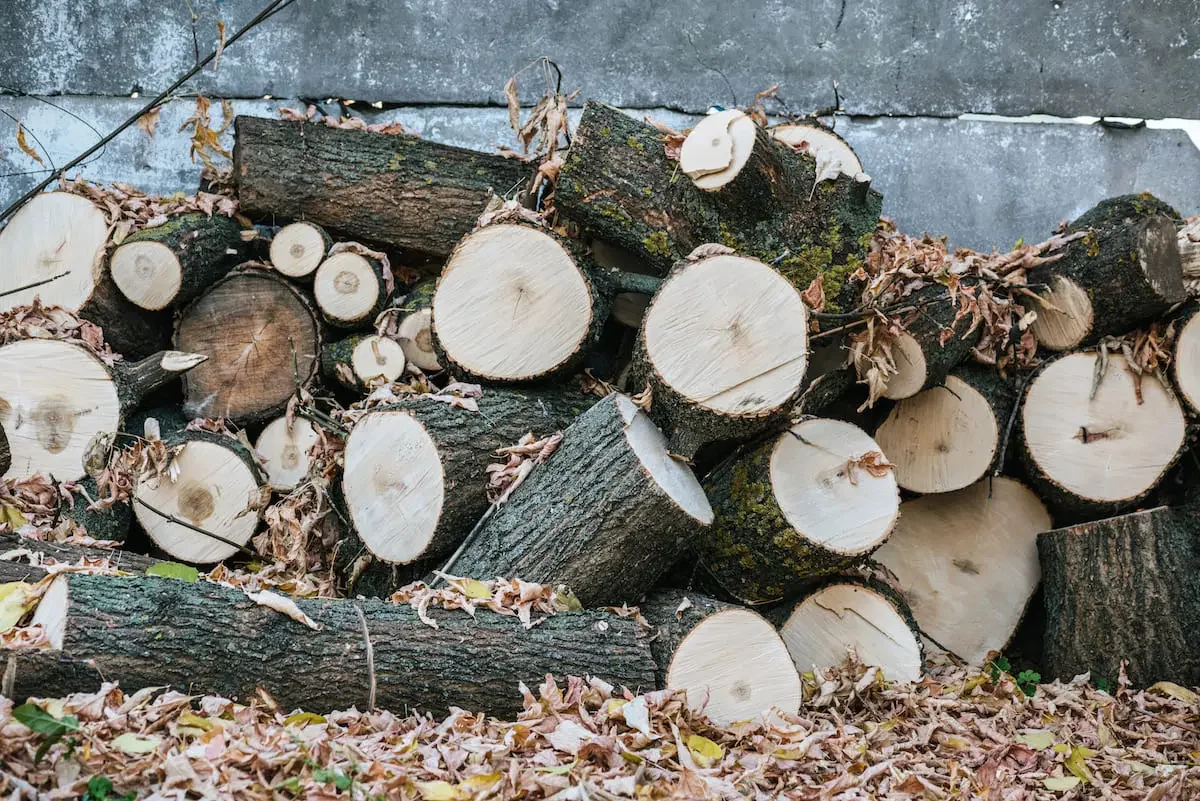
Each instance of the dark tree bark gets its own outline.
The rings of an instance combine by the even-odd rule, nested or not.
[[[1138,221],[1157,216],[1164,216],[1174,221],[1181,220],[1180,213],[1173,207],[1148,192],[1106,198],[1070,223],[1070,228],[1077,231],[1092,228],[1104,228],[1132,221]]]
[[[105,509],[90,509],[89,506],[100,497],[95,479],[88,478],[76,483],[76,489],[72,492],[73,500],[69,507],[60,509],[60,514],[70,518],[95,539],[122,542],[128,538],[133,522],[133,513],[129,503],[119,502]]]
[[[84,559],[107,559],[116,569],[135,574],[143,573],[160,560],[125,550],[73,545],[33,540],[13,534],[0,534],[0,553],[23,549],[50,557],[60,563],[75,564]],[[47,575],[43,568],[30,565],[23,560],[0,561],[0,583],[16,581],[35,582]],[[0,657],[0,666],[4,663]]]
[[[122,294],[106,268],[99,276],[90,296],[78,309],[77,313],[79,317],[95,324],[102,329],[105,341],[113,350],[128,359],[141,359],[170,346],[170,318],[166,314],[147,311],[136,306]]]

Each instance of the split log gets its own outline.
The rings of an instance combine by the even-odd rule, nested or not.
[[[357,422],[347,439],[340,493],[347,519],[372,555],[385,562],[408,563],[422,557],[442,556],[454,550],[488,508],[486,465],[503,459],[494,451],[514,445],[528,432],[541,439],[565,428],[596,399],[570,389],[531,391],[488,389],[477,400],[478,412],[417,396],[370,412]]]
[[[324,229],[317,225],[309,222],[295,222],[280,228],[271,239],[269,251],[269,259],[272,266],[280,273],[295,280],[305,279],[313,274],[325,258],[332,244],[332,239]]]
[[[116,286],[130,302],[145,310],[156,311],[185,304],[196,298],[248,257],[250,248],[242,236],[243,226],[235,220],[220,214],[195,213],[175,216],[160,225],[135,232],[124,239],[110,256],[109,269]]]
[[[807,310],[798,290],[761,261],[732,255],[718,255],[680,263],[663,283],[647,310],[634,355],[635,392],[647,383],[652,391],[651,417],[669,434],[671,454],[690,461],[700,446],[711,441],[745,438],[782,419],[800,394],[808,359]]]
[[[274,490],[288,493],[304,480],[308,473],[310,448],[318,441],[318,434],[311,421],[298,416],[289,423],[286,417],[279,417],[267,424],[263,429],[254,445],[254,450],[266,475],[268,485]]]
[[[94,690],[100,680],[115,681],[127,692],[166,685],[190,693],[219,695],[248,702],[261,686],[285,708],[321,712],[350,708],[408,709],[442,715],[452,706],[499,716],[514,715],[523,708],[519,682],[536,687],[547,676],[593,676],[637,692],[654,687],[654,664],[647,639],[635,620],[600,611],[559,613],[526,630],[516,618],[481,610],[472,616],[460,611],[429,610],[438,628],[424,624],[413,607],[374,601],[296,599],[296,605],[320,627],[314,631],[280,613],[255,603],[238,590],[207,582],[189,583],[168,579],[71,575],[55,581],[35,613],[35,621],[46,624],[55,650],[28,660],[25,652],[15,652],[15,695],[49,697]]]
[[[726,604],[698,594],[680,591],[659,591],[639,605],[642,615],[656,630],[650,644],[657,667],[658,686],[685,692],[688,706],[695,711],[704,713],[718,725],[724,726],[769,715],[773,709],[791,716],[798,713],[802,699],[801,682],[787,649],[773,625],[757,613],[735,605]]]
[[[566,429],[560,447],[543,465],[535,467],[509,499],[467,540],[453,565],[452,572],[481,579],[511,577],[549,584],[567,584],[585,606],[634,604],[682,554],[690,537],[703,534],[714,518],[709,502],[690,468],[668,456],[665,438],[646,415],[624,395],[614,393],[593,406]]]
[[[432,305],[437,286],[436,280],[428,279],[417,283],[408,293],[403,302],[399,307],[396,338],[400,343],[407,361],[428,374],[442,370],[435,348],[432,323]]]
[[[389,284],[391,277],[385,275],[383,264],[374,258],[349,250],[343,250],[327,257],[317,269],[313,282],[313,295],[325,321],[334,327],[350,329],[369,329],[390,300]]]
[[[50,558],[61,564],[77,564],[85,559],[92,560],[105,559],[115,568],[130,573],[141,574],[160,560],[120,549],[73,545],[28,539],[15,534],[0,534],[0,554],[9,554],[22,550]],[[0,559],[0,583],[17,581],[36,582],[47,574],[46,569],[28,564],[23,557]],[[0,657],[0,667],[4,659]]]
[[[1034,492],[1013,479],[998,477],[984,480],[956,492],[913,499],[900,505],[900,519],[891,537],[872,557],[894,575],[921,630],[970,664],[983,665],[989,651],[1007,648],[1041,580],[1037,554],[1037,535],[1051,527],[1051,517]]]
[[[1175,317],[1176,334],[1172,355],[1170,371],[1174,385],[1190,414],[1200,414],[1200,313],[1200,306],[1194,303],[1186,305]]]
[[[1127,676],[1139,688],[1164,679],[1189,687],[1200,684],[1200,581],[1200,540],[1190,517],[1162,506],[1157,508],[1046,532],[1037,539],[1045,585],[1046,627],[1043,652],[1048,675],[1066,680],[1090,670],[1094,678],[1117,679],[1122,661],[1127,661]]]
[[[203,355],[165,351],[136,362],[119,361],[109,366],[85,347],[60,340],[30,339],[13,342],[0,348],[0,373],[9,378],[0,389],[0,417],[11,447],[10,478],[23,478],[41,472],[63,481],[74,481],[85,477],[85,461],[95,438],[115,435],[122,427],[122,421],[150,392],[165,385],[204,361]]]
[[[798,671],[802,673],[841,665],[852,652],[861,664],[879,667],[887,679],[900,682],[916,682],[922,677],[924,652],[917,624],[901,598],[879,583],[841,580],[817,589],[798,602],[776,611],[780,624],[780,634]]]
[[[1072,522],[1091,516],[1116,513],[1141,501],[1156,487],[1182,452],[1186,434],[1185,417],[1178,401],[1153,375],[1144,374],[1139,383],[1122,356],[1112,354],[1092,398],[1099,356],[1090,352],[1063,355],[1044,369],[1031,381],[1020,412],[1022,456],[1029,479],[1060,522]]]
[[[490,198],[520,192],[532,177],[533,168],[523,162],[437,143],[405,134],[388,134],[331,128],[322,124],[239,116],[235,121],[234,176],[241,212],[252,217],[277,217],[308,221],[355,239],[425,253],[442,259],[449,254],[460,239],[471,231]]]
[[[874,440],[857,427],[841,421],[811,418],[796,424],[772,440],[719,466],[705,480],[704,487],[713,504],[715,519],[712,528],[692,541],[704,568],[727,594],[753,606],[785,599],[816,578],[846,570],[883,543],[895,524],[900,504],[896,480]]]
[[[1197,217],[1180,229],[1177,236],[1177,243],[1179,248],[1181,260],[1181,270],[1185,287],[1192,296],[1200,295],[1200,217]]]
[[[322,326],[310,302],[300,290],[273,271],[246,269],[231,273],[183,310],[176,324],[175,341],[178,348],[209,356],[208,362],[190,373],[184,382],[184,412],[190,417],[226,418],[242,424],[266,419],[281,413],[296,389],[310,384],[318,369]]]
[[[800,122],[779,124],[768,129],[774,139],[796,150],[809,153],[819,165],[827,165],[849,176],[854,176],[864,172],[862,163],[852,147],[841,137],[832,130],[817,123]]]
[[[702,161],[695,182],[678,173],[685,159],[677,163],[666,156],[662,132],[609,106],[589,101],[585,108],[556,187],[555,206],[594,236],[636,253],[663,274],[700,244],[719,241],[745,255],[778,265],[779,271],[802,290],[821,274],[832,311],[848,277],[858,268],[877,224],[883,196],[870,188],[868,177],[839,174],[820,181],[814,156],[776,142],[741,112],[725,112],[705,119],[689,137],[693,147],[708,146],[716,160]],[[725,125],[714,134],[708,129]]]
[[[0,311],[32,303],[38,297],[44,304],[60,306],[101,327],[106,341],[117,352],[131,359],[143,358],[167,346],[169,322],[130,303],[121,293],[103,264],[109,237],[109,225],[104,211],[84,197],[65,192],[51,192],[37,196],[24,205],[0,232],[0,253],[5,253],[5,267],[0,278]],[[8,292],[32,284],[39,284],[19,292]]]
[[[1067,351],[1096,342],[1107,335],[1122,334],[1163,314],[1174,304],[1186,299],[1175,223],[1167,215],[1129,217],[1136,212],[1125,203],[1116,203],[1116,198],[1085,214],[1069,226],[1072,232],[1087,231],[1086,236],[1069,244],[1062,260],[1029,271],[1029,283],[1048,285],[1038,296],[1048,301],[1039,305],[1031,330],[1041,346],[1053,351]]]
[[[918,493],[952,492],[973,484],[993,470],[1000,455],[1002,440],[1016,401],[1016,391],[1013,380],[1005,380],[994,368],[968,363],[945,378],[943,383],[897,403],[875,433],[876,440],[895,467],[896,479],[901,488]]]
[[[404,373],[406,362],[404,350],[401,344],[390,338],[374,334],[355,334],[345,338],[328,342],[322,347],[320,363],[322,376],[329,386],[340,385],[354,392],[362,392],[376,382],[389,383],[395,381]]]

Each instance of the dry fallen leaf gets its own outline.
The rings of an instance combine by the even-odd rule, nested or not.
[[[305,614],[292,599],[277,594],[269,590],[265,590],[258,592],[246,592],[247,597],[255,603],[286,615],[296,621],[314,630],[321,630],[321,626]]]
[[[26,141],[26,132],[22,124],[18,121],[16,139],[19,147],[24,153],[37,162],[40,166],[45,166],[45,163],[35,148],[34,148]]]

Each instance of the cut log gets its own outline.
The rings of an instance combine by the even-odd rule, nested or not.
[[[123,296],[104,267],[105,250],[109,235],[109,225],[105,213],[88,199],[66,192],[51,192],[37,196],[24,205],[0,232],[0,253],[5,254],[4,268],[0,280],[0,312],[28,304],[38,297],[44,304],[60,306],[101,327],[107,344],[130,360],[144,357],[166,347],[170,322],[135,306]],[[10,291],[33,284],[39,285],[17,292]]]
[[[514,445],[527,432],[541,439],[567,427],[574,418],[596,400],[573,390],[524,391],[489,389],[477,400],[479,412],[420,397],[372,411],[357,422],[347,439],[340,493],[346,517],[372,555],[385,562],[407,563],[423,557],[444,555],[454,550],[488,507],[486,465],[502,459],[494,451]]]
[[[209,361],[189,374],[184,382],[186,414],[190,417],[226,418],[242,424],[266,419],[281,413],[296,389],[310,384],[318,369],[322,326],[311,304],[300,290],[272,271],[245,268],[229,275],[184,309],[176,325],[175,342],[180,349],[210,356]]]
[[[312,275],[325,258],[332,243],[331,237],[319,226],[309,222],[296,222],[282,227],[272,238],[269,251],[269,258],[272,265],[278,272],[292,279],[303,279]]]
[[[160,560],[120,549],[73,545],[35,540],[12,534],[0,534],[0,555],[22,550],[48,557],[61,564],[78,564],[84,559],[105,559],[118,569],[130,573],[141,574]],[[48,574],[44,568],[31,565],[21,556],[0,560],[0,584],[15,581],[36,582]],[[4,662],[0,656],[0,666]]]
[[[242,236],[242,224],[221,214],[208,215],[196,213],[175,216],[160,225],[135,232],[124,239],[110,256],[109,269],[116,286],[129,301],[142,309],[156,311],[185,304],[197,297],[236,266],[248,258],[250,248]]]
[[[398,379],[404,372],[406,364],[405,354],[401,344],[390,338],[374,334],[357,334],[326,343],[321,350],[321,374],[329,386],[338,385],[359,393],[377,383],[389,383]]]
[[[1200,217],[1197,217],[1180,229],[1177,236],[1177,243],[1180,251],[1182,275],[1186,290],[1194,297],[1200,294]]]
[[[924,494],[955,491],[971,485],[992,471],[1000,454],[1002,437],[1015,403],[1016,390],[1013,381],[1003,379],[994,368],[971,364],[962,366],[943,383],[897,403],[875,433],[876,440],[895,467],[896,480],[902,489]]]
[[[702,443],[747,437],[780,420],[799,396],[808,361],[807,310],[798,290],[761,261],[730,255],[719,255],[679,264],[654,297],[646,313],[636,349],[633,373],[637,392],[647,381],[652,390],[651,415],[669,435],[671,453],[689,461]]]
[[[1037,535],[1051,527],[1051,517],[1034,492],[1013,479],[998,477],[984,480],[957,492],[914,499],[901,505],[899,521],[893,534],[872,557],[895,575],[904,598],[922,631],[972,665],[983,665],[989,651],[1007,648],[1040,582],[1037,552]]]
[[[845,174],[853,176],[864,172],[861,161],[850,145],[841,137],[832,130],[815,123],[786,123],[771,127],[769,131],[775,139],[799,151],[810,153],[818,164],[827,164]]]
[[[1053,351],[1065,351],[1098,341],[1105,336],[1124,333],[1165,313],[1172,305],[1186,299],[1175,223],[1166,215],[1126,219],[1113,210],[1096,208],[1071,224],[1071,231],[1088,231],[1082,239],[1072,242],[1061,260],[1029,271],[1029,283],[1048,286],[1038,295],[1047,302],[1038,304],[1037,318],[1030,327],[1041,346]]]
[[[1150,374],[1142,375],[1139,392],[1135,378],[1122,355],[1109,355],[1107,369],[1090,399],[1096,376],[1098,355],[1090,353],[1067,354],[1050,364],[1031,381],[1020,412],[1022,455],[1029,479],[1060,522],[1074,522],[1089,516],[1112,514],[1136,504],[1150,493],[1181,454],[1186,434],[1185,418],[1177,399]]]
[[[390,299],[383,265],[375,259],[346,249],[325,259],[317,269],[313,283],[313,291],[316,302],[326,322],[335,327],[353,329],[369,328]]]
[[[819,182],[815,157],[774,141],[741,112],[725,112],[706,118],[685,143],[690,149],[709,150],[709,161],[674,162],[666,156],[662,132],[603,103],[587,103],[556,186],[555,206],[593,236],[635,252],[662,275],[699,245],[718,241],[744,254],[778,266],[779,271],[803,291],[820,274],[833,312],[844,284],[865,258],[867,243],[878,221],[883,196],[870,188],[868,177],[826,173]],[[697,174],[698,184],[678,173],[690,165]],[[706,131],[715,126],[724,129],[705,139],[701,127]],[[734,155],[732,130],[743,144]]]
[[[0,391],[0,420],[9,439],[12,463],[7,477],[22,478],[41,472],[63,481],[75,481],[85,476],[84,460],[95,437],[115,435],[121,428],[124,416],[134,409],[150,392],[169,383],[204,360],[202,355],[165,351],[138,362],[118,361],[110,367],[83,346],[57,340],[30,339],[13,342],[0,348],[0,373],[8,377]]]
[[[544,464],[535,468],[508,501],[466,542],[453,565],[453,573],[484,579],[507,577],[550,584],[566,583],[585,606],[634,604],[682,554],[690,537],[710,526],[714,513],[691,469],[668,456],[665,437],[629,398],[615,392],[592,407],[566,429],[558,449]]]
[[[1148,192],[1123,195],[1102,200],[1070,224],[1071,230],[1080,230],[1092,228],[1098,229],[1147,219],[1158,216],[1164,216],[1175,222],[1180,221],[1180,214],[1176,209]]]
[[[298,416],[289,423],[286,417],[279,417],[265,426],[254,445],[254,449],[266,474],[268,484],[274,491],[289,492],[306,478],[309,467],[309,451],[318,439],[318,434],[311,422]]]
[[[1200,414],[1200,313],[1200,306],[1189,304],[1176,316],[1176,335],[1170,369],[1175,388],[1191,414]]]
[[[798,671],[802,673],[840,666],[852,652],[861,664],[879,667],[887,679],[900,682],[916,682],[922,677],[924,652],[916,623],[900,598],[880,584],[854,581],[838,581],[816,590],[800,601],[776,612],[780,620],[780,634]]]
[[[818,577],[840,572],[859,562],[885,541],[895,524],[900,504],[896,481],[875,441],[857,427],[841,421],[812,418],[799,422],[772,440],[719,466],[705,479],[705,489],[714,506],[715,520],[711,529],[692,541],[703,566],[725,592],[751,606],[784,600]]]
[[[428,279],[414,286],[408,293],[400,308],[396,338],[402,346],[406,360],[426,373],[433,373],[442,369],[435,350],[432,322],[432,304],[437,285],[436,280]]]
[[[424,624],[412,606],[373,601],[296,599],[296,605],[320,627],[315,631],[248,598],[242,591],[207,582],[189,583],[168,579],[73,575],[57,580],[40,604],[34,620],[46,624],[59,659],[35,658],[15,651],[17,696],[57,697],[71,692],[94,691],[101,679],[118,682],[125,692],[166,685],[190,693],[213,694],[249,702],[261,686],[285,709],[325,712],[357,706],[445,714],[451,706],[499,716],[516,714],[523,708],[519,682],[535,688],[549,673],[561,678],[593,676],[637,692],[654,687],[654,664],[647,639],[633,619],[597,611],[559,613],[526,630],[516,618],[480,609],[473,617],[461,611],[429,610],[438,628]]]
[[[252,217],[275,217],[309,221],[354,239],[406,249],[444,258],[473,227],[491,196],[509,196],[522,190],[532,177],[533,167],[520,161],[431,142],[414,136],[336,129],[320,124],[239,116],[235,122],[234,177],[241,211]]]
[[[1093,677],[1116,681],[1123,661],[1130,681],[1139,688],[1164,680],[1190,687],[1200,684],[1200,563],[1200,539],[1190,515],[1177,513],[1166,507],[1157,508],[1046,532],[1037,539],[1045,587],[1046,622],[1044,657],[1047,674],[1066,680],[1089,671]]]
[[[680,591],[662,591],[649,596],[638,608],[656,630],[650,646],[658,668],[657,679],[659,686],[685,692],[688,706],[696,712],[702,712],[718,725],[723,726],[772,715],[773,710],[792,716],[798,713],[802,699],[801,681],[787,650],[773,625],[757,613],[741,607],[722,603],[699,594]]]

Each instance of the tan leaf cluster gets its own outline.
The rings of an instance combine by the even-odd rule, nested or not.
[[[805,303],[812,311],[819,312],[823,311],[825,306],[826,300],[823,283],[823,274],[818,274],[801,294],[802,299]]]
[[[416,135],[406,130],[400,122],[367,123],[364,118],[351,116],[337,117],[326,114],[315,105],[309,104],[303,111],[289,108],[279,108],[279,115],[281,119],[293,121],[318,121],[328,127],[349,130],[360,130],[374,133],[391,134],[403,134]]]
[[[130,502],[135,485],[143,478],[150,477],[159,480],[165,477],[174,480],[172,474],[179,447],[168,447],[162,439],[138,437],[126,446],[113,450],[107,463],[95,477],[99,496],[89,508],[106,509],[119,502]]]
[[[546,617],[564,611],[574,611],[579,609],[578,601],[564,589],[512,579],[495,578],[487,580],[452,576],[438,573],[448,586],[433,588],[420,581],[409,584],[391,595],[388,599],[394,603],[407,603],[416,610],[420,619],[428,626],[438,629],[438,623],[427,613],[430,608],[464,611],[473,616],[478,608],[485,608],[499,614],[518,618],[526,630],[535,627]]]
[[[88,198],[104,212],[112,229],[111,245],[118,245],[132,232],[161,225],[172,215],[191,213],[218,214],[233,218],[237,213],[237,201],[228,195],[209,192],[199,192],[193,196],[180,193],[168,196],[153,196],[125,183],[114,183],[105,187],[82,180],[62,178],[59,189]]]
[[[580,390],[585,393],[594,395],[598,397],[603,398],[617,391],[617,388],[612,384],[596,377],[592,372],[590,368],[585,368],[579,377],[580,383]]]
[[[885,476],[894,469],[894,465],[888,461],[881,451],[875,450],[867,452],[856,458],[848,460],[846,464],[847,477],[852,485],[857,485],[857,471],[861,470],[873,477],[879,478]]]
[[[41,529],[52,525],[57,520],[60,503],[71,499],[62,486],[43,473],[37,473],[29,477],[0,479],[0,528],[16,532],[30,533],[27,528]]]
[[[1106,337],[1097,344],[1097,364],[1090,397],[1094,397],[1108,368],[1108,355],[1112,352],[1120,352],[1125,358],[1126,368],[1134,378],[1134,388],[1138,405],[1143,404],[1142,385],[1143,377],[1147,374],[1154,375],[1163,387],[1172,386],[1167,372],[1173,358],[1173,346],[1176,334],[1174,321],[1168,323],[1153,322],[1148,329],[1139,329],[1119,337],[1115,336]]]
[[[500,448],[495,453],[507,457],[503,463],[487,465],[486,470],[489,477],[487,492],[489,501],[495,504],[503,504],[521,484],[536,465],[544,463],[557,449],[563,437],[562,431],[537,440],[531,432],[522,436],[516,445]]]
[[[220,137],[227,132],[234,120],[234,112],[232,104],[223,98],[219,101],[222,114],[222,122],[217,128],[211,127],[210,113],[213,101],[202,95],[197,95],[194,113],[179,127],[179,133],[191,128],[190,139],[190,155],[193,162],[199,161],[209,170],[218,170],[232,162],[232,155],[221,144]]]
[[[110,367],[122,358],[104,342],[103,331],[99,326],[78,317],[72,312],[60,307],[43,305],[36,296],[31,304],[12,308],[0,313],[0,346],[22,339],[55,339],[84,347]]]
[[[502,223],[523,222],[542,227],[547,226],[546,217],[526,207],[514,200],[505,201],[497,196],[492,196],[484,211],[476,222],[474,231],[488,225]]]

